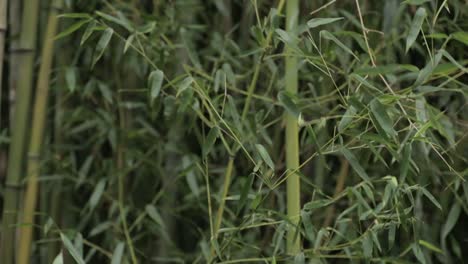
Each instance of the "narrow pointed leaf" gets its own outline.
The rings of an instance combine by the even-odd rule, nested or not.
[[[406,53],[414,43],[415,42],[423,24],[425,18],[426,18],[427,14],[425,8],[421,7],[420,6],[417,10],[412,22],[409,33],[406,40]]]
[[[150,96],[151,100],[153,100],[158,97],[159,94],[163,83],[164,77],[164,73],[160,70],[156,70],[152,72],[151,72],[148,79],[148,85],[150,89]]]
[[[106,49],[111,39],[114,32],[113,29],[109,28],[107,28],[102,35],[97,44],[93,60],[92,64],[92,68],[102,56]]]

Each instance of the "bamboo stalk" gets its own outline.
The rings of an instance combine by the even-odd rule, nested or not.
[[[2,77],[3,75],[3,65],[4,57],[5,43],[5,39],[7,27],[7,15],[8,1],[6,0],[0,0],[0,129],[2,126],[2,103],[3,85],[2,87],[3,81]]]
[[[291,228],[288,229],[287,238],[287,253],[294,255],[300,252],[300,236],[298,231],[297,233],[297,226],[299,222],[300,210],[300,181],[299,174],[295,173],[291,173],[287,179],[287,215],[292,224]],[[289,171],[296,171],[299,166],[299,140],[298,135],[299,131],[297,118],[287,112],[286,117],[286,166]],[[292,94],[297,94],[298,86],[298,66],[297,59],[289,54],[293,51],[286,45],[285,52],[285,70],[286,90]],[[288,0],[286,7],[286,31],[295,34],[298,22],[299,10],[299,0]]]
[[[335,188],[335,190],[333,198],[336,198],[343,191],[346,179],[349,173],[349,161],[344,158],[341,159],[341,165],[342,163],[338,176]],[[327,228],[331,224],[336,210],[334,205],[329,206],[326,211],[326,216],[322,226]]]
[[[219,230],[220,229],[223,217],[226,200],[226,198],[228,194],[231,181],[234,163],[234,158],[232,155],[229,159],[228,165],[227,165],[225,173],[225,178],[224,180],[222,193],[220,199],[220,204],[217,212],[216,219],[213,231],[213,235],[212,239],[217,239]],[[211,252],[211,256],[214,257],[215,251],[213,247],[212,246]]]
[[[20,48],[18,56],[21,78],[18,79],[17,100],[15,107],[15,121],[12,130],[12,134],[9,153],[9,157],[7,177],[5,187],[2,232],[2,252],[0,264],[14,264],[15,236],[15,230],[14,226],[17,222],[16,212],[18,204],[18,197],[20,186],[24,151],[27,140],[27,124],[32,86],[33,79],[34,51],[36,40],[36,30],[38,14],[39,0],[30,0],[24,7],[22,19],[22,26],[19,44]]]
[[[41,149],[47,110],[47,105],[49,89],[50,74],[53,60],[54,38],[57,29],[58,11],[61,5],[61,0],[54,0],[50,11],[42,52],[42,61],[40,66],[37,84],[36,99],[34,105],[32,131],[28,155],[27,174],[28,178],[27,185],[27,189],[25,194],[22,223],[25,224],[21,229],[21,233],[18,254],[18,264],[29,264],[30,256],[30,252],[32,240],[32,233],[34,222],[34,213],[36,206],[38,188],[38,184],[37,180],[40,172],[40,160],[39,158]]]

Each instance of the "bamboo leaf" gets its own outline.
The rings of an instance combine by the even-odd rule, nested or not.
[[[55,36],[54,40],[57,40],[67,36],[80,29],[83,25],[87,24],[90,20],[91,19],[85,19],[87,20],[82,20],[78,22],[75,23],[57,35]]]
[[[92,17],[87,13],[64,13],[66,14],[61,14],[57,16],[60,18],[78,18],[91,19]]]
[[[64,263],[63,256],[62,252],[60,252],[55,258],[52,264],[62,264]]]
[[[359,58],[345,45],[332,34],[329,32],[325,30],[321,30],[323,31],[320,31],[320,36],[324,37],[324,38],[332,41],[340,47],[345,51],[351,55],[357,60],[359,61]]]
[[[255,144],[256,148],[260,155],[263,161],[273,170],[275,169],[275,168],[274,164],[270,156],[264,146],[260,144]]]
[[[449,233],[451,232],[458,220],[461,212],[461,207],[459,203],[457,202],[455,202],[451,208],[446,221],[442,228],[441,235],[442,233],[442,240],[445,240]]]
[[[91,21],[93,22],[89,23],[82,37],[80,43],[80,45],[81,47],[92,34],[96,28],[96,21]]]
[[[414,43],[416,40],[418,35],[421,30],[422,25],[427,15],[425,8],[421,7],[420,6],[417,10],[412,22],[409,33],[406,40],[406,53]]]
[[[372,113],[381,127],[389,137],[393,137],[397,135],[396,131],[393,128],[393,123],[391,119],[388,115],[384,105],[380,103],[380,101],[376,98],[371,101],[370,106]]]
[[[464,31],[459,31],[451,34],[454,39],[459,41],[468,46],[468,32]]]
[[[120,264],[122,263],[122,259],[124,251],[124,247],[125,243],[123,242],[119,242],[115,248],[112,255],[111,264]]]
[[[65,248],[67,249],[67,250],[75,261],[79,264],[85,264],[85,262],[83,258],[79,253],[72,243],[65,234],[61,233],[60,232],[60,236]]]
[[[429,249],[430,250],[440,254],[443,254],[443,251],[441,249],[434,245],[424,240],[418,240],[419,244]]]
[[[286,91],[282,91],[278,93],[278,99],[280,103],[286,110],[286,111],[297,119],[298,119],[300,115],[300,111],[296,104],[294,102],[291,95],[287,92]]]
[[[423,187],[418,188],[422,191],[422,192],[435,206],[441,210],[442,210],[442,207],[432,194]]]
[[[255,178],[255,174],[253,173],[251,173],[248,178],[244,180],[244,183],[242,187],[239,202],[237,208],[236,215],[239,214],[246,204],[247,202],[248,195],[253,183]]]
[[[113,29],[109,28],[107,28],[102,35],[97,44],[93,60],[92,64],[92,68],[102,56],[108,45],[111,39],[114,32]]]
[[[210,153],[218,136],[219,136],[219,128],[217,127],[213,127],[209,132],[204,143],[202,147],[202,156],[205,157]]]
[[[99,11],[96,11],[96,14],[100,17],[110,22],[116,23],[117,24],[123,27],[129,31],[131,32],[133,31],[133,27],[131,26],[129,22],[124,19],[115,17],[104,13]]]
[[[148,85],[150,89],[150,97],[151,101],[152,101],[157,98],[161,90],[162,85],[164,80],[164,73],[160,70],[156,70],[151,72],[148,78]]]
[[[307,26],[310,28],[314,28],[319,26],[328,24],[344,19],[343,17],[339,17],[337,18],[314,18],[310,20],[307,22]]]
[[[154,205],[148,204],[147,206],[146,204],[145,210],[149,217],[155,222],[162,228],[166,227],[165,226],[164,222],[161,216],[158,211]]]
[[[97,205],[105,189],[106,181],[106,179],[105,178],[100,180],[94,189],[89,201],[90,211],[92,212],[95,208]]]
[[[411,247],[414,255],[420,263],[425,264],[426,262],[426,260],[422,251],[418,244],[416,243],[417,242],[413,243]]]
[[[65,78],[67,85],[68,88],[70,92],[74,92],[76,87],[76,73],[74,68],[72,67],[67,67],[65,73]]]
[[[357,159],[354,154],[347,149],[343,147],[342,149],[341,147],[341,152],[349,162],[351,166],[364,181],[370,182],[370,178],[369,177],[365,171],[363,167],[362,167]]]
[[[125,54],[130,46],[131,46],[135,36],[133,33],[132,35],[131,35],[126,39],[123,53]]]

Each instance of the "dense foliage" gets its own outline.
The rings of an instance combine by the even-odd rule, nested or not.
[[[119,1],[78,0],[63,2],[55,44],[51,85],[42,152],[31,263],[60,263],[59,246],[64,248],[64,257],[79,263],[296,263],[461,263],[467,258],[468,236],[467,128],[468,62],[468,5],[466,1],[410,0],[300,1],[298,27],[293,31],[285,29],[285,11],[288,0],[171,0]],[[285,115],[293,116],[299,125],[299,169],[286,169]],[[286,179],[299,173],[301,208],[298,229],[287,213]],[[286,92],[285,57],[297,57],[298,94]],[[9,77],[3,79],[2,121],[14,114],[5,98],[9,92]],[[290,255],[286,249],[286,234],[292,229],[300,242],[300,251]],[[2,122],[2,151],[7,148],[15,119],[11,117],[8,123]],[[6,77],[15,75],[11,52],[5,72]],[[38,26],[38,47],[43,47],[44,31]],[[42,8],[41,25],[46,25],[47,8]],[[29,225],[18,218],[16,228]],[[14,43],[13,35],[6,45]]]

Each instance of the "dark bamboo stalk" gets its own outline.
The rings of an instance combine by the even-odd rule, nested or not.
[[[39,4],[39,0],[30,0],[24,7],[22,21],[21,33],[19,43],[18,58],[20,66],[20,77],[18,80],[17,101],[15,105],[15,121],[12,130],[12,134],[9,153],[8,169],[4,197],[4,201],[2,235],[2,244],[1,264],[14,264],[15,240],[15,224],[17,224],[17,215],[18,197],[21,186],[21,175],[24,162],[23,158],[25,147],[27,140],[27,122],[28,118],[33,79],[34,51],[36,40],[36,32]]]
[[[18,264],[28,264],[30,259],[30,251],[33,237],[32,236],[34,221],[34,212],[36,207],[38,188],[38,184],[37,180],[40,172],[40,154],[43,138],[49,92],[50,80],[50,74],[53,60],[54,38],[56,34],[58,18],[58,10],[61,5],[61,0],[54,0],[50,11],[42,52],[42,57],[37,84],[36,98],[34,105],[31,136],[30,144],[28,153],[27,176],[27,188],[24,200],[23,215],[21,233],[18,254]]]
[[[7,27],[7,15],[8,1],[6,0],[0,0],[0,129],[2,126],[2,105],[3,81],[2,77],[3,75],[3,67],[5,44],[5,39]]]

